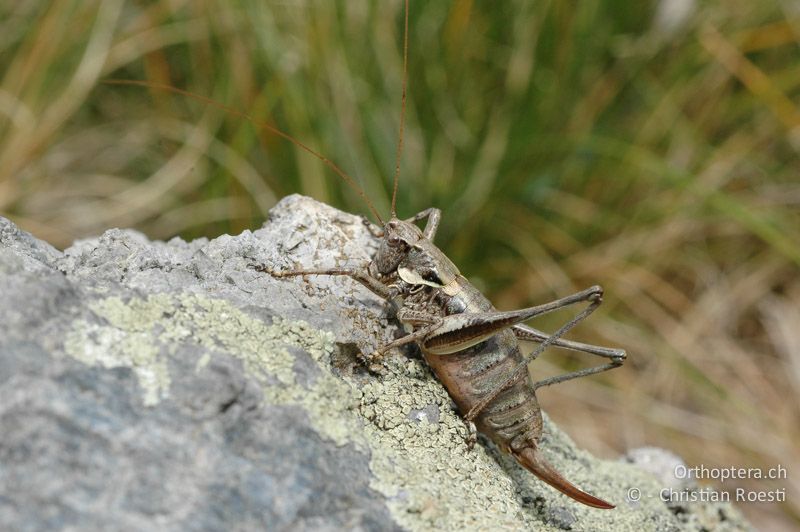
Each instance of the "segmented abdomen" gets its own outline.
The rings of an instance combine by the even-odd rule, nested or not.
[[[447,390],[463,415],[467,414],[473,406],[508,379],[524,360],[519,348],[518,341],[510,330],[505,330],[478,344],[459,352],[447,355],[436,355],[424,353],[427,362]],[[502,447],[516,450],[535,445],[542,431],[542,418],[531,380],[526,371],[512,386],[502,392],[484,408],[474,421],[478,429]],[[487,312],[495,309],[490,302],[472,286],[468,286],[462,293],[445,301],[440,301],[438,306],[428,310],[443,315],[464,312]]]

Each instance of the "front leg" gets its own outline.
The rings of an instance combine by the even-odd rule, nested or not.
[[[367,217],[362,215],[361,217],[362,223],[367,229],[373,237],[378,238],[383,238],[384,232],[382,228],[372,223]]]
[[[427,218],[427,222],[423,234],[425,238],[431,241],[434,239],[441,217],[441,211],[437,208],[431,207],[420,212],[405,221],[407,222],[414,223],[420,220]]]
[[[379,279],[371,275],[367,268],[340,268],[318,269],[294,270],[273,270],[265,266],[256,266],[255,269],[273,276],[281,278],[284,277],[314,275],[343,276],[348,276],[362,284],[371,291],[380,297],[386,300],[391,300],[399,295],[399,290],[394,286],[385,284]]]

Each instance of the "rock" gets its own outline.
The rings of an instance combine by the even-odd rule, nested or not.
[[[377,245],[359,219],[298,195],[276,205],[263,229],[211,240],[152,242],[135,231],[114,229],[97,238],[81,241],[61,253],[0,218],[0,524],[1,530],[230,530],[416,530],[443,529],[685,530],[700,524],[718,530],[743,530],[749,527],[729,504],[708,502],[668,505],[658,497],[660,482],[632,462],[599,460],[580,450],[548,420],[543,444],[549,458],[564,475],[586,490],[617,504],[615,511],[596,510],[577,504],[540,482],[484,439],[472,452],[464,444],[465,428],[446,393],[414,352],[389,356],[384,376],[366,373],[358,355],[401,335],[386,304],[349,278],[324,277],[276,279],[253,268],[331,267],[365,263]],[[637,501],[626,498],[632,487],[644,495]]]

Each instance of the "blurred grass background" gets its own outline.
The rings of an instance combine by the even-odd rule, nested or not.
[[[623,369],[541,391],[543,407],[583,446],[609,458],[642,444],[670,448],[693,465],[788,468],[788,480],[716,483],[721,488],[786,489],[787,502],[738,505],[761,528],[791,528],[800,524],[800,171],[800,5],[790,1],[691,0],[567,2],[558,1],[411,1],[408,116],[398,210],[404,216],[434,205],[445,211],[437,243],[502,310],[540,303],[596,283],[606,287],[606,304],[570,337],[627,348],[631,357]],[[354,212],[369,213],[359,198],[319,162],[289,143],[221,110],[157,90],[100,84],[109,77],[165,83],[199,93],[271,123],[319,150],[359,181],[382,213],[388,212],[399,116],[402,64],[402,1],[123,0],[30,2],[0,2],[0,214],[59,247],[112,227],[134,227],[154,238],[213,236],[259,227],[278,198],[297,191]],[[532,366],[538,377],[596,362],[555,352]],[[537,322],[553,330],[565,316]]]

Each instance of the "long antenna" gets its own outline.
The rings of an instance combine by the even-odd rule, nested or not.
[[[308,153],[318,158],[344,180],[362,199],[375,217],[382,226],[384,222],[362,188],[348,175],[329,159],[308,146],[299,140],[265,122],[258,121],[246,113],[224,105],[212,99],[178,88],[169,85],[138,80],[120,79],[108,79],[101,81],[106,84],[140,86],[179,94],[218,108],[238,117],[246,119],[257,127],[265,129],[291,142]]]
[[[402,95],[398,143],[396,154],[396,164],[394,177],[392,201],[391,206],[391,214],[392,218],[396,218],[396,199],[398,187],[400,170],[401,158],[403,147],[403,139],[405,119],[407,86],[408,43],[409,9],[409,1],[405,0],[404,32],[403,51],[403,67],[402,90]]]

